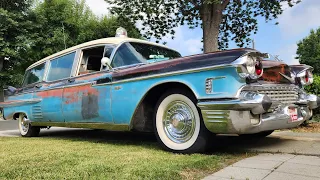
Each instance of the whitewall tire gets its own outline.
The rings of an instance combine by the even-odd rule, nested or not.
[[[188,153],[193,153],[200,152],[204,151],[207,141],[207,129],[205,128],[201,119],[201,116],[195,104],[195,99],[192,94],[186,91],[176,90],[172,90],[167,92],[160,98],[158,103],[156,107],[155,116],[155,129],[157,138],[160,143],[164,149],[175,152]]]
[[[34,137],[39,135],[40,131],[40,127],[35,127],[31,125],[26,115],[21,113],[20,115],[19,113],[19,120],[18,118],[19,124],[19,130],[22,137]]]

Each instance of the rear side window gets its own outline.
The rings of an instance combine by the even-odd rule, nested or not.
[[[23,85],[26,85],[36,83],[42,81],[43,79],[45,68],[45,63],[41,64],[31,69],[27,70],[25,76]]]
[[[53,81],[70,77],[73,65],[75,54],[75,52],[52,60],[51,60],[48,74],[47,81]]]

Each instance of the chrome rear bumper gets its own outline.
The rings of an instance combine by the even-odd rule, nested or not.
[[[277,105],[277,107],[271,109],[271,104],[270,99],[265,96],[267,95],[255,94],[257,95],[250,96],[240,95],[240,98],[235,100],[214,100],[203,102],[199,102],[198,106],[201,110],[204,122],[207,129],[214,133],[227,134],[245,134],[256,133],[264,131],[281,129],[292,128],[299,125],[312,117],[312,109],[317,108],[320,104],[320,98],[314,95],[310,95],[300,96],[300,99],[296,103],[288,105]],[[296,116],[292,118],[290,114],[292,110],[296,111]]]

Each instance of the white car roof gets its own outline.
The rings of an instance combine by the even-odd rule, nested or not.
[[[163,45],[147,41],[138,39],[121,37],[112,37],[110,38],[105,38],[91,41],[78,45],[74,46],[56,53],[49,56],[36,62],[28,67],[27,70],[36,66],[48,60],[50,60],[59,56],[75,51],[75,50],[83,48],[101,44],[101,45],[106,44],[111,44],[118,45],[124,42],[135,42],[153,45],[162,47],[175,51],[175,50],[169,48]]]

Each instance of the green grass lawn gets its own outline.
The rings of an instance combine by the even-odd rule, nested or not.
[[[239,153],[237,154],[220,154],[211,155],[201,154],[185,155],[169,153],[159,149],[155,142],[130,142],[132,143],[94,140],[46,138],[11,138],[0,137],[0,179],[171,179],[199,179],[219,170],[224,167],[249,155]]]

